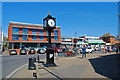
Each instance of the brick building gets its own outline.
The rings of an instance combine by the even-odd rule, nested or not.
[[[32,47],[36,48],[40,47],[47,46],[48,40],[48,33],[47,31],[43,29],[43,25],[37,24],[22,23],[18,22],[9,22],[8,36],[9,50],[14,49],[16,49],[19,54],[20,49],[22,46],[23,45],[26,47],[24,48],[28,48]],[[60,46],[61,42],[61,32],[60,27],[57,27],[57,28],[53,30],[51,34],[52,38],[52,45],[56,46]]]
[[[104,34],[104,35],[100,37],[103,41],[110,44],[110,45],[114,45],[120,43],[120,40],[115,37],[109,33],[108,33]]]

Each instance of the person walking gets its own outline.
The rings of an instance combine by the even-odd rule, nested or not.
[[[105,51],[105,55],[107,51],[105,47],[104,53]]]
[[[85,45],[82,49],[83,52],[82,57],[83,59],[84,55],[86,59],[86,50]]]
[[[118,47],[116,47],[116,53],[118,53]]]

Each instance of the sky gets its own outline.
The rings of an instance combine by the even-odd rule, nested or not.
[[[77,37],[84,36],[86,33],[86,36],[92,36],[99,37],[106,33],[110,32],[111,34],[115,36],[118,35],[118,3],[116,2],[3,2],[2,5],[2,23],[3,31],[5,36],[8,36],[8,31],[9,21],[22,22],[27,23],[38,24],[42,24],[43,22],[43,18],[45,18],[48,14],[49,10],[52,16],[56,18],[56,25],[61,27],[61,36],[64,37],[75,37],[75,32],[77,33],[76,35]]]

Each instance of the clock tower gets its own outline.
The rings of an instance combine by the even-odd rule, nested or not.
[[[54,18],[50,15],[50,11],[47,17],[43,19],[43,25],[44,29],[48,31],[48,46],[46,50],[46,64],[44,64],[44,66],[49,67],[56,66],[56,64],[54,62],[54,48],[52,47],[51,38],[51,33],[53,29],[56,29],[56,18]]]

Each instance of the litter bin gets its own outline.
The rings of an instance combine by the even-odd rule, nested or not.
[[[30,60],[29,61],[28,70],[36,70],[36,67],[34,63],[36,58],[32,57],[28,59]]]

